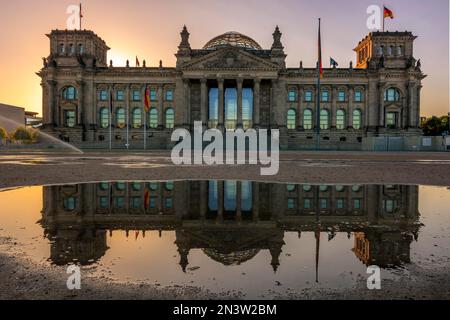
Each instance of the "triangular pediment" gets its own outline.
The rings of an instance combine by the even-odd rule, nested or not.
[[[181,68],[184,70],[255,70],[276,71],[280,68],[277,64],[259,57],[242,49],[234,47],[227,47],[210,53],[201,57],[195,58],[187,63]]]

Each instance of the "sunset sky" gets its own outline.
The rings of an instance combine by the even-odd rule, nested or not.
[[[191,35],[192,48],[200,48],[213,37],[228,31],[238,31],[251,37],[266,48],[270,48],[275,25],[279,25],[283,35],[282,41],[288,54],[287,63],[289,67],[297,67],[302,59],[305,67],[312,67],[317,59],[317,17],[323,18],[323,53],[326,63],[331,55],[342,67],[347,67],[351,60],[355,61],[354,47],[369,31],[366,26],[367,15],[366,10],[369,5],[383,3],[372,0],[209,0],[128,0],[84,0],[83,5],[84,17],[83,24],[84,28],[92,30],[105,40],[111,48],[108,59],[113,59],[116,66],[125,64],[125,60],[129,59],[134,64],[135,55],[147,60],[147,65],[156,66],[161,58],[166,66],[175,66],[175,53],[180,40],[179,34],[183,25],[187,25]],[[45,34],[54,29],[66,29],[66,7],[71,4],[78,4],[79,0],[15,0],[1,2],[0,25],[0,68],[2,76],[0,80],[0,102],[24,107],[32,111],[41,112],[41,90],[39,77],[35,73],[42,67],[42,57],[49,55],[49,42]],[[422,60],[422,68],[428,77],[424,82],[422,101],[422,116],[443,115],[449,111],[449,0],[388,0],[384,3],[394,12],[396,19],[386,21],[386,29],[392,31],[411,31],[419,37],[415,44],[415,57]]]

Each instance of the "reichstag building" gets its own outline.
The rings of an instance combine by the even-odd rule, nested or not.
[[[144,148],[144,134],[149,149],[167,149],[172,147],[171,134],[176,127],[192,130],[195,121],[202,121],[205,127],[228,130],[256,128],[280,130],[280,148],[286,150],[312,150],[316,144],[316,125],[320,124],[320,146],[325,149],[352,150],[372,150],[374,138],[385,137],[400,137],[406,145],[420,134],[420,109],[421,83],[425,76],[421,70],[421,63],[413,56],[413,44],[416,36],[409,32],[371,32],[355,46],[356,63],[351,62],[344,68],[325,68],[320,94],[317,85],[317,66],[305,67],[302,62],[293,67],[286,66],[286,53],[279,28],[274,29],[272,48],[263,48],[252,38],[236,32],[229,32],[208,41],[202,49],[191,49],[189,31],[184,26],[176,55],[177,61],[175,67],[150,66],[143,60],[140,66],[131,66],[129,61],[124,67],[117,67],[107,60],[108,45],[98,36],[89,30],[54,30],[47,36],[50,40],[50,55],[43,59],[43,68],[37,73],[42,78],[44,131],[82,148],[108,148],[110,140],[114,149],[124,148],[139,149]],[[150,96],[150,105],[147,113],[144,102],[146,93]],[[321,101],[319,112],[316,104],[319,97]]]

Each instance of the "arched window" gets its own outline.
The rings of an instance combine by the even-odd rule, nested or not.
[[[156,108],[152,108],[150,111],[149,116],[149,126],[154,129],[158,127],[158,110]]]
[[[382,56],[383,54],[383,48],[384,47],[381,46],[377,47],[377,54],[378,56]]]
[[[393,54],[393,46],[389,46],[387,49],[387,55],[390,56]]]
[[[401,45],[397,47],[397,54],[398,56],[402,56],[403,54],[403,48]]]
[[[328,130],[329,128],[329,112],[327,110],[323,109],[322,108],[320,115],[320,126],[322,130]]]
[[[286,187],[286,188],[288,192],[292,192],[296,190],[296,185],[294,184],[288,184]]]
[[[336,114],[336,128],[339,130],[344,130],[345,128],[345,111],[343,110],[338,110]]]
[[[118,128],[124,128],[126,125],[126,114],[124,109],[122,108],[118,108],[116,112],[116,124]]]
[[[174,182],[172,181],[168,181],[167,183],[166,181],[165,187],[167,191],[173,191],[174,189]]]
[[[353,115],[353,128],[357,130],[360,130],[362,126],[362,114],[360,110],[354,110]]]
[[[310,109],[306,109],[304,112],[304,116],[303,117],[304,123],[303,125],[305,130],[312,130],[313,128],[313,114],[311,110]]]
[[[158,183],[154,182],[150,182],[149,185],[149,187],[151,191],[155,191],[159,189],[159,187]]]
[[[84,54],[84,45],[83,44],[79,44],[78,46],[78,50],[79,54]]]
[[[296,128],[296,111],[294,109],[290,109],[287,114],[287,128],[290,130],[295,130]]]
[[[169,129],[173,129],[175,124],[175,113],[173,109],[172,108],[168,108],[166,111],[165,115],[166,121],[166,128]]]
[[[77,98],[77,91],[75,87],[71,86],[68,87],[63,89],[63,91],[62,95],[64,100],[76,100]]]
[[[108,108],[101,108],[100,111],[100,124],[101,128],[107,128],[109,125],[109,112]]]
[[[70,54],[73,55],[75,54],[75,48],[74,44],[70,44],[69,49],[70,47]]]
[[[141,128],[142,124],[142,113],[140,108],[134,108],[132,112],[132,124],[133,128],[138,129],[136,128]]]
[[[399,90],[398,90],[394,88],[390,88],[386,90],[385,95],[385,102],[399,102],[400,100],[400,94]]]
[[[65,54],[66,50],[65,49],[65,44],[60,44],[60,54]]]

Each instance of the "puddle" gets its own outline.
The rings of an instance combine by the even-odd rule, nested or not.
[[[352,288],[366,278],[367,265],[381,266],[383,279],[395,279],[413,271],[417,265],[424,269],[450,269],[450,190],[436,187],[392,185],[304,185],[225,181],[169,181],[164,182],[120,182],[24,188],[0,192],[0,238],[16,241],[15,253],[25,253],[38,263],[64,265],[75,263],[94,270],[95,275],[121,282],[143,281],[164,286],[197,286],[216,293],[237,292],[246,298],[268,298],[289,292],[298,292],[312,288]]]

